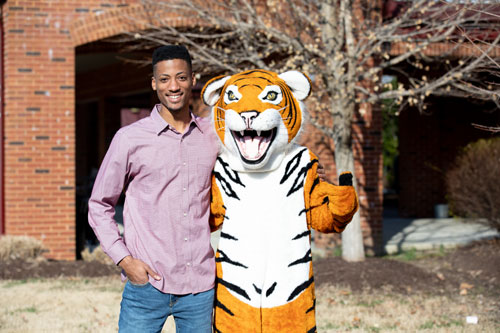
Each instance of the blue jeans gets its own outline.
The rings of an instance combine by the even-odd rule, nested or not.
[[[177,333],[212,333],[212,313],[214,301],[214,289],[195,294],[180,295],[168,294],[162,292],[153,287],[150,283],[143,285],[135,285],[127,281],[123,292],[119,322],[119,333],[138,333],[161,332],[168,315],[173,315],[175,322]]]

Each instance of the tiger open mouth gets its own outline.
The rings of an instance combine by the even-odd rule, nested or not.
[[[264,131],[247,130],[241,131],[231,131],[241,156],[244,162],[251,164],[256,164],[263,160],[276,135],[277,130],[274,127],[273,129]]]

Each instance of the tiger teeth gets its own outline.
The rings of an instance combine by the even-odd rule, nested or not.
[[[244,130],[240,131],[241,136],[244,136],[244,131],[242,131]]]
[[[257,130],[257,136],[261,136],[261,131],[259,130]]]

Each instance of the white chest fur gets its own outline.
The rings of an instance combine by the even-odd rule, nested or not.
[[[286,156],[278,168],[267,172],[234,172],[222,156],[217,162],[214,170],[226,210],[226,218],[223,224],[219,244],[219,261],[222,266],[223,275],[221,283],[226,284],[233,295],[242,301],[255,307],[273,307],[285,304],[297,297],[304,285],[308,283],[311,257],[309,233],[304,210],[304,194],[303,185],[310,160],[308,149],[296,145]]]

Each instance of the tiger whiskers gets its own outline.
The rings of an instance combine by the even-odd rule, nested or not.
[[[216,113],[214,117],[214,121],[224,123],[225,125],[226,119],[221,117],[217,115],[220,113]],[[288,136],[288,132],[285,131],[284,133],[280,131],[277,135],[279,137],[283,137]],[[281,111],[287,108],[290,105],[286,105],[279,109],[273,109],[275,110],[281,114]],[[217,131],[223,132],[226,130],[226,126],[220,126],[222,127],[217,127]],[[228,111],[227,110],[219,106],[217,106],[213,107],[224,112]],[[281,118],[283,122],[285,122],[294,117],[292,116],[283,118]]]
[[[219,106],[216,106],[216,108],[222,110],[224,112],[228,111],[227,110]]]
[[[285,105],[285,106],[279,109],[276,109],[276,111],[280,112],[289,106],[290,105]]]

